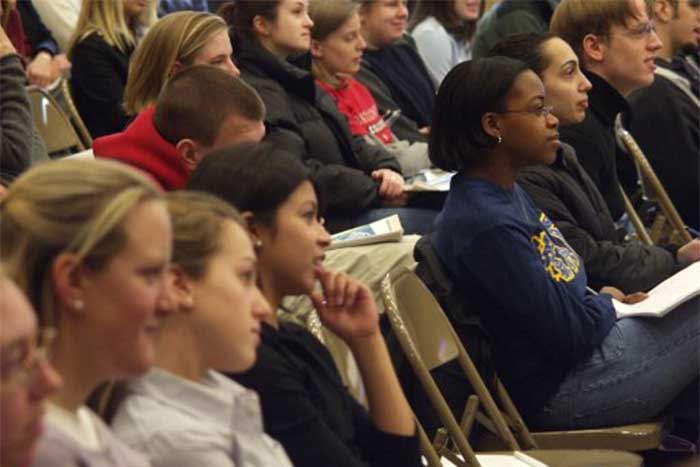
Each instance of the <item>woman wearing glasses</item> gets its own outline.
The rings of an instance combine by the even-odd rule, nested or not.
[[[84,405],[89,395],[103,382],[134,377],[147,371],[155,359],[154,337],[162,319],[170,310],[170,298],[166,291],[166,273],[171,253],[171,229],[168,213],[154,184],[144,176],[120,164],[108,161],[72,161],[62,160],[39,165],[16,180],[0,204],[1,219],[0,234],[3,240],[2,259],[8,273],[25,293],[37,311],[39,325],[56,329],[56,338],[50,347],[51,361],[64,380],[64,386],[49,398],[45,431],[39,442],[35,466],[147,466],[147,461],[117,440],[106,426]]]
[[[45,347],[48,339],[38,336],[35,315],[27,300],[15,284],[0,269],[0,357],[0,434],[0,464],[4,467],[24,467],[32,464],[37,440],[41,432],[44,400],[61,386],[61,378],[46,360]]]
[[[558,120],[548,105],[544,83],[523,62],[501,56],[461,64],[448,74],[440,89],[430,143],[431,160],[445,170],[457,170],[431,242],[450,275],[457,280],[492,337],[495,367],[525,419],[542,428],[580,428],[632,423],[650,419],[670,405],[684,415],[697,417],[698,337],[697,300],[686,302],[661,320],[633,318],[617,321],[609,288],[596,295],[587,291],[587,277],[583,263],[558,230],[515,181],[523,167],[554,163],[559,147]],[[644,299],[644,295],[628,297],[628,301]]]

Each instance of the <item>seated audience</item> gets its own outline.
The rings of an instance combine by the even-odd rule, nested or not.
[[[618,220],[624,213],[624,201],[618,185],[633,192],[637,186],[637,175],[629,156],[623,154],[617,159],[614,131],[615,119],[618,113],[629,111],[629,106],[626,97],[634,91],[652,84],[654,77],[654,59],[661,44],[648,15],[644,0],[563,0],[552,17],[551,32],[565,40],[577,55],[586,76],[592,84],[586,117],[582,122],[562,129],[562,140],[573,147],[581,164],[595,184],[605,200],[613,219]],[[624,178],[618,178],[620,160],[624,165]]]
[[[471,45],[476,29],[476,25],[484,6],[484,0],[418,0],[412,13],[409,28],[417,46],[418,50],[437,88],[448,71],[458,64],[471,58]]]
[[[158,21],[147,33],[134,53],[124,94],[125,108],[129,114],[136,115],[155,103],[168,80],[177,72],[186,67],[197,64],[214,66],[234,76],[239,76],[240,72],[233,62],[232,49],[228,34],[228,27],[221,17],[209,13],[195,12],[176,12]]]
[[[127,163],[144,171],[157,180],[165,190],[180,189],[184,187],[192,171],[207,153],[219,147],[241,142],[258,142],[263,138],[265,131],[263,121],[265,109],[255,91],[239,79],[211,66],[197,65],[180,72],[171,79],[155,105],[145,108],[123,132],[96,139],[92,147],[96,157],[114,159]]]
[[[69,42],[77,24],[82,2],[82,0],[53,0],[49,1],[43,0],[31,0],[31,2],[44,23],[55,39],[61,51],[67,51]]]
[[[21,59],[12,43],[1,26],[0,29],[0,117],[0,190],[1,199],[4,188],[32,164],[48,158],[45,147],[34,125],[28,96],[25,88],[26,76],[21,64]]]
[[[296,467],[325,465],[350,466],[420,466],[419,448],[412,413],[400,387],[380,331],[376,305],[368,288],[346,275],[330,271],[323,266],[324,252],[330,240],[319,211],[319,200],[310,174],[296,157],[267,143],[226,148],[209,155],[194,172],[187,188],[206,191],[219,196],[240,209],[247,221],[258,259],[261,290],[274,311],[278,309],[284,296],[306,294],[310,296],[324,325],[344,340],[352,349],[366,388],[369,404],[369,413],[349,395],[327,349],[311,333],[301,326],[279,320],[276,314],[267,315],[262,322],[262,342],[255,365],[248,372],[232,375],[236,381],[258,392],[261,400],[265,430],[283,445]],[[314,290],[318,280],[322,290]]]
[[[547,31],[554,11],[561,0],[504,0],[496,4],[479,21],[472,51],[473,58],[484,58],[491,49],[502,40],[512,35],[532,32],[542,33]],[[611,4],[618,0],[611,0]]]
[[[254,364],[260,339],[261,321],[270,314],[270,308],[256,286],[257,270],[255,253],[243,219],[230,205],[210,195],[180,191],[166,195],[174,238],[171,276],[175,313],[164,323],[159,333],[155,368],[128,384],[128,396],[120,405],[112,425],[117,436],[139,452],[146,453],[153,466],[229,467],[249,465],[292,467],[281,445],[264,434],[259,401],[256,394],[222,375],[218,371],[238,372],[247,370]]]
[[[613,219],[600,193],[577,159],[572,147],[563,143],[553,164],[528,167],[519,174],[518,182],[538,206],[559,229],[567,241],[583,260],[587,272],[588,284],[596,289],[606,285],[611,285],[625,292],[647,291],[691,262],[700,260],[700,241],[696,240],[674,252],[654,245],[646,246],[637,241],[626,242],[617,231]],[[545,32],[511,36],[491,50],[491,56],[505,56],[523,61],[542,79],[546,91],[545,104],[551,106],[562,127],[581,122],[585,117],[591,83],[581,72],[576,55],[568,44],[561,39]]]
[[[8,273],[27,295],[37,313],[40,327],[54,328],[57,337],[51,345],[52,363],[66,383],[50,399],[44,431],[41,437],[34,466],[94,465],[120,467],[148,466],[147,460],[118,441],[102,421],[84,404],[91,392],[105,381],[134,377],[147,371],[155,359],[154,337],[162,318],[171,310],[166,282],[172,240],[168,214],[156,186],[145,177],[124,165],[109,161],[81,160],[62,160],[44,163],[30,170],[15,181],[0,205],[0,235],[3,239],[2,258]]]
[[[30,1],[0,0],[0,26],[4,28],[22,59],[25,65],[29,84],[46,87],[52,84],[69,71],[71,65],[64,54],[59,53],[58,45],[53,37],[40,18]]]
[[[366,44],[360,33],[359,4],[352,0],[311,0],[308,13],[314,24],[311,34],[312,73],[316,79],[318,85],[334,98],[339,109],[348,119],[352,133],[376,144],[383,145],[393,153],[401,166],[404,176],[412,176],[422,169],[431,167],[427,154],[427,144],[423,142],[410,143],[398,140],[387,123],[379,112],[376,102],[368,89],[354,78],[360,68],[360,63]]]
[[[83,0],[79,19],[68,47],[68,56],[72,63],[71,91],[77,108],[93,138],[120,131],[126,126],[128,119],[122,105],[130,58],[138,39],[152,22],[149,3],[154,1],[129,0],[119,1]]]
[[[617,289],[606,287],[598,294],[587,292],[585,266],[552,222],[539,210],[515,180],[520,170],[530,165],[554,163],[559,148],[558,121],[546,103],[545,87],[537,75],[522,62],[499,56],[460,64],[447,75],[439,91],[430,143],[430,156],[434,163],[445,170],[458,170],[430,242],[449,275],[472,304],[492,338],[494,366],[526,420],[537,429],[568,429],[619,425],[645,421],[663,414],[675,414],[698,426],[700,320],[698,314],[700,303],[697,297],[682,304],[662,318],[628,318],[617,320],[611,295],[629,303],[646,299],[644,294],[624,295]]]
[[[664,186],[684,222],[695,230],[700,228],[700,75],[682,56],[684,49],[696,47],[695,56],[700,39],[700,0],[655,0],[653,20],[656,32],[663,44],[657,54],[654,84],[629,95],[630,110],[625,119],[625,126],[635,138]]]
[[[44,413],[43,402],[61,386],[62,381],[47,358],[50,332],[38,328],[34,312],[27,300],[16,285],[0,270],[0,354],[2,358],[0,378],[0,463],[3,467],[25,467],[31,465],[34,460],[37,442]]]
[[[307,64],[294,65],[287,59],[298,54],[308,54],[310,46],[310,35],[313,24],[307,13],[308,0],[239,0],[223,12],[233,30],[237,64],[242,69],[242,77],[258,91],[266,106],[267,140],[274,142],[298,157],[311,169],[323,192],[327,194],[328,220],[331,231],[337,231],[374,221],[392,214],[399,214],[406,233],[423,233],[431,230],[436,211],[410,207],[399,165],[395,157],[380,145],[370,145],[361,137],[352,135],[345,116],[340,112],[332,98],[317,86]]]
[[[435,94],[435,86],[428,70],[420,56],[413,40],[406,32],[408,13],[406,0],[362,0],[360,12],[362,24],[361,32],[368,48],[363,57],[357,78],[372,92],[382,114],[392,114],[396,120],[392,128],[400,139],[412,142],[425,141],[432,119]]]

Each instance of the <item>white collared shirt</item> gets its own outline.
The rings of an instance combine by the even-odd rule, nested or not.
[[[113,429],[117,436],[134,449],[147,454],[153,466],[203,467],[237,467],[292,467],[291,463],[282,446],[264,433],[258,395],[215,371],[208,371],[203,384],[190,381],[158,368],[154,368],[145,375],[129,384],[129,395],[120,406],[113,423]]]

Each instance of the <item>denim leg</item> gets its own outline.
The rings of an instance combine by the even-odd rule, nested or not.
[[[619,320],[602,343],[588,359],[574,368],[542,411],[530,420],[533,426],[543,429],[581,428],[617,425],[647,421],[662,413],[677,415],[694,422],[698,422],[698,376],[700,372],[699,345],[700,321],[700,300],[696,297],[673,310],[663,318],[630,318]]]

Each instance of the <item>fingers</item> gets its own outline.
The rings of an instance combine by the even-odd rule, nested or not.
[[[333,272],[318,266],[316,270],[318,279],[321,285],[323,292],[323,296],[315,292],[310,295],[315,307],[320,311],[319,306],[325,309],[330,308],[341,308],[354,305],[362,287],[357,281],[346,274],[341,272]]]
[[[648,294],[647,294],[643,292],[637,292],[630,294],[626,295],[622,301],[627,304],[634,304],[642,301],[648,298]]]

